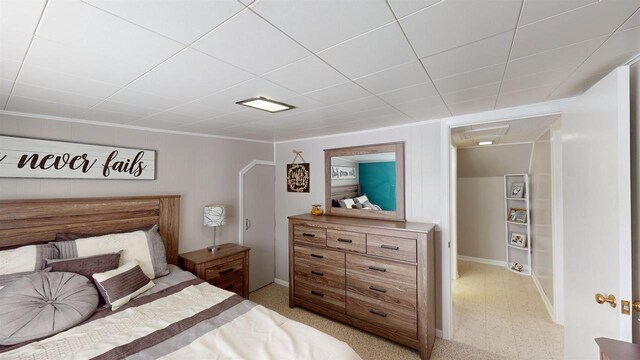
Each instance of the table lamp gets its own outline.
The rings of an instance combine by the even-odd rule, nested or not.
[[[209,248],[211,252],[215,252],[217,248],[216,245],[216,231],[217,227],[225,224],[226,216],[225,205],[206,205],[204,209],[204,226],[214,227],[213,242],[213,246]]]

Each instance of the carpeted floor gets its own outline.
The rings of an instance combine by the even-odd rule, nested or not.
[[[292,319],[313,327],[333,336],[338,339],[347,343],[365,360],[392,360],[419,359],[418,353],[413,350],[343,324],[297,307],[293,309],[288,308],[288,288],[275,284],[271,284],[250,294],[251,300]],[[545,360],[553,357],[536,357],[537,352],[511,354],[487,350],[487,346],[469,341],[477,338],[476,334],[469,334],[469,339],[465,338],[465,331],[459,331],[467,326],[467,322],[460,318],[461,321],[455,321],[456,341],[449,341],[437,338],[432,355],[433,360],[449,359],[488,360],[527,359]],[[458,302],[466,300],[466,305],[470,305],[468,301],[471,291],[479,288],[469,286],[463,282],[458,283],[464,286],[456,292],[456,282],[454,282],[454,307],[458,309],[466,307]],[[494,274],[501,269],[472,266],[465,266],[464,270],[468,274],[461,274],[465,279],[481,277],[486,273]],[[516,283],[521,283],[528,288],[532,279],[514,274],[507,274],[507,276],[513,275]],[[535,309],[540,308],[536,302]],[[488,329],[483,328],[484,335]],[[461,294],[467,294],[457,298]]]

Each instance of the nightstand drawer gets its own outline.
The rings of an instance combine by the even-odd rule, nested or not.
[[[220,283],[212,284],[215,286],[222,289],[238,294],[239,296],[243,296],[243,292],[244,280],[243,276],[239,276],[239,277],[234,278],[219,282]]]
[[[242,259],[239,259],[212,266],[205,269],[205,281],[215,284],[230,279],[243,275],[243,270],[244,268]]]

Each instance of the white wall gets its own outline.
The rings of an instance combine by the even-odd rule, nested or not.
[[[550,131],[546,131],[535,143],[531,166],[531,214],[532,258],[533,274],[542,289],[542,296],[553,307],[554,295],[553,272],[553,243],[552,214],[552,201],[551,154]]]
[[[407,220],[412,221],[439,223],[441,218],[440,136],[440,122],[435,122],[411,126],[318,138],[276,144],[276,278],[288,281],[288,216],[309,212],[312,204],[324,204],[324,149],[399,141],[405,141],[405,168],[406,214]],[[286,164],[292,160],[292,149],[303,151],[303,156],[310,164],[311,180],[310,193],[286,193]],[[438,231],[436,238],[436,278],[438,310],[440,301],[440,239]],[[438,311],[436,327],[441,328],[441,315]]]
[[[156,150],[156,181],[128,180],[78,180],[56,179],[0,179],[0,199],[71,197],[82,197],[134,195],[181,194],[180,252],[211,246],[213,229],[202,227],[203,207],[209,203],[219,203],[228,205],[228,218],[225,226],[218,230],[217,243],[238,242],[238,181],[239,171],[254,159],[273,160],[273,144],[207,137],[172,134],[31,118],[0,115],[0,135],[29,137],[129,147],[137,147]]]
[[[630,67],[631,79],[630,83],[631,87],[631,186],[632,230],[633,272],[633,300],[640,300],[640,61],[634,65]],[[634,343],[640,343],[640,321],[634,321],[633,335]],[[634,313],[634,317],[640,314]]]

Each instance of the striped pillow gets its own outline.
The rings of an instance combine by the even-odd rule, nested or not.
[[[39,271],[44,269],[46,264],[46,259],[57,259],[59,256],[59,252],[56,247],[49,244],[45,244],[41,245],[30,245],[8,250],[0,251],[0,275],[4,275],[27,272]]]
[[[134,260],[116,269],[101,273],[94,273],[93,277],[97,285],[99,291],[112,310],[116,310],[126,304],[132,299],[146,291],[156,284],[145,275],[138,263]]]

